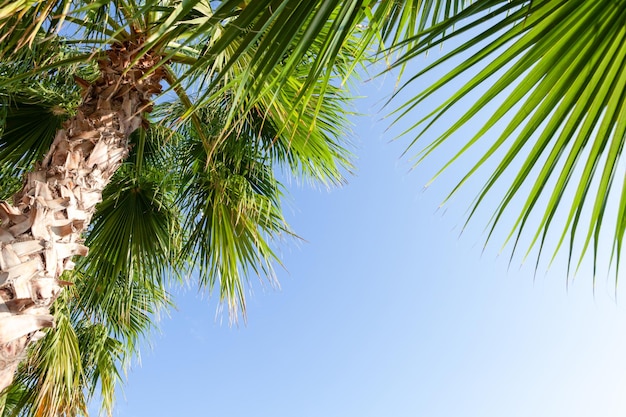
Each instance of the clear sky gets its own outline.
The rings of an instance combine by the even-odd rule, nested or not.
[[[437,155],[412,172],[409,156],[401,157],[409,139],[388,143],[393,134],[384,132],[389,123],[372,106],[394,83],[377,81],[361,89],[372,98],[361,103],[360,110],[371,114],[354,120],[358,171],[346,186],[329,192],[291,185],[286,210],[290,224],[307,242],[287,241],[280,246],[286,270],[277,269],[281,290],[255,284],[249,298],[248,324],[233,328],[215,318],[216,300],[199,297],[193,289],[176,295],[178,310],[162,320],[162,334],[153,337],[153,347],[143,349],[142,364],[131,369],[124,395],[119,394],[116,415],[125,417],[172,416],[319,417],[485,417],[626,416],[626,307],[613,290],[613,277],[599,276],[594,295],[591,278],[585,270],[566,288],[565,268],[561,261],[535,275],[532,261],[521,266],[518,258],[509,269],[507,252],[498,257],[502,233],[482,253],[488,209],[473,221],[468,230],[459,236],[465,212],[478,188],[470,185],[442,211],[437,208],[458,177],[456,169],[425,191],[421,189],[447,155]]]

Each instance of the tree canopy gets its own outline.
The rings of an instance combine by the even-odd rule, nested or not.
[[[487,149],[461,178],[452,195],[475,173],[495,159],[497,163],[477,196],[468,220],[492,190],[514,172],[489,226],[489,235],[514,212],[508,240],[526,256],[538,246],[537,260],[566,249],[573,271],[591,247],[595,267],[600,243],[609,235],[618,269],[626,223],[626,188],[621,154],[626,134],[624,80],[625,1],[506,0],[381,2],[364,0],[144,1],[1,0],[0,5],[0,156],[2,197],[8,198],[20,187],[20,178],[42,159],[64,121],[73,116],[111,45],[140,38],[141,54],[158,53],[166,87],[147,116],[150,123],[130,135],[131,153],[106,189],[85,239],[91,252],[64,278],[75,283],[55,304],[56,329],[32,350],[9,394],[5,411],[32,415],[85,413],[87,400],[98,386],[105,409],[110,410],[121,368],[136,352],[138,340],[150,331],[156,313],[171,303],[166,290],[167,277],[197,277],[200,287],[215,294],[233,317],[245,312],[246,282],[254,274],[273,282],[273,265],[280,262],[275,250],[276,241],[294,235],[282,216],[283,175],[327,186],[339,184],[352,166],[348,118],[352,97],[349,82],[382,62],[405,77],[391,104],[397,118],[414,117],[418,122],[405,134],[421,162],[473,120],[480,120],[482,127],[463,142],[436,176],[477,145],[487,143]],[[456,58],[461,63],[404,102],[397,101],[420,80]],[[414,61],[434,48],[442,48],[444,55],[422,69]],[[469,98],[472,104],[459,115],[458,105]],[[432,138],[431,132],[443,123],[445,132]],[[547,237],[559,235],[552,249]],[[450,85],[456,92],[445,96]]]

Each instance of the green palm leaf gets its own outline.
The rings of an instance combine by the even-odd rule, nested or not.
[[[461,88],[414,126],[421,128],[416,141],[453,111],[457,103],[480,88],[484,90],[464,114],[421,152],[421,160],[430,154],[469,121],[485,114],[488,105],[499,103],[496,111],[489,114],[479,131],[468,140],[442,171],[477,144],[487,141],[490,145],[455,188],[452,194],[475,172],[489,160],[498,158],[498,163],[478,196],[470,217],[498,181],[504,181],[505,172],[516,171],[493,217],[489,236],[511,208],[511,201],[523,192],[526,196],[508,239],[515,237],[515,248],[534,211],[540,216],[536,230],[530,237],[530,247],[538,243],[541,254],[552,232],[555,216],[565,215],[565,223],[556,242],[550,242],[555,253],[568,240],[570,262],[574,262],[578,251],[578,265],[591,244],[596,259],[604,219],[616,179],[621,176],[618,166],[624,142],[624,47],[626,3],[609,1],[588,2],[582,1],[478,1],[451,19],[426,31],[405,59],[469,32],[472,36],[410,80],[407,87],[418,77],[437,68],[453,57],[473,54],[431,86],[400,108],[405,115],[461,76],[475,72]],[[615,254],[619,259],[623,230],[618,227],[613,236]],[[494,128],[499,121],[506,123],[502,132],[494,135]],[[585,234],[578,249],[576,245],[577,232]],[[538,203],[542,197],[548,201],[542,209]],[[618,222],[624,215],[622,206],[617,213]],[[530,184],[530,191],[523,191],[525,184]],[[589,216],[582,214],[589,208]]]
[[[272,278],[272,261],[278,260],[268,242],[271,237],[288,231],[280,209],[280,192],[279,185],[271,170],[272,160],[264,155],[264,141],[268,142],[269,137],[259,137],[252,124],[218,145],[208,165],[208,156],[202,142],[191,123],[180,125],[181,141],[178,150],[179,158],[178,165],[188,167],[181,174],[181,186],[178,191],[177,202],[183,208],[182,219],[186,232],[181,253],[187,254],[182,260],[193,270],[197,268],[201,286],[210,289],[219,288],[220,300],[227,304],[232,318],[236,317],[238,308],[245,312],[244,288],[247,275],[252,272]],[[212,137],[219,134],[225,113],[218,111],[202,114],[203,125],[206,129],[205,136]]]
[[[83,372],[78,338],[74,327],[70,321],[67,305],[59,302],[55,313],[56,325],[55,331],[48,333],[29,355],[26,363],[21,365],[22,369],[18,374],[16,383],[9,392],[7,400],[9,407],[4,410],[4,415],[38,415],[48,417],[59,415],[73,415],[86,414],[87,404],[81,390],[75,388],[83,386],[82,382]]]

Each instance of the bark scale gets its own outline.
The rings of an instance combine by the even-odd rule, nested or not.
[[[152,69],[160,60],[159,55],[145,54],[136,59],[142,48],[142,38],[113,45],[107,52],[108,58],[98,62],[101,74],[97,81],[89,83],[76,79],[83,89],[83,101],[75,116],[65,122],[63,128],[57,131],[51,148],[33,172],[27,174],[22,188],[13,198],[13,204],[0,201],[0,392],[11,383],[18,365],[25,355],[26,348],[45,334],[40,329],[55,325],[49,308],[67,282],[59,280],[62,273],[73,268],[72,256],[86,255],[88,251],[81,236],[91,220],[96,204],[101,201],[102,191],[128,154],[128,139],[131,133],[144,123],[143,113],[151,110],[151,97],[161,92],[162,69]]]

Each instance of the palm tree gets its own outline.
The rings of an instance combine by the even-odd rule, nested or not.
[[[27,347],[45,334],[40,329],[57,324],[52,336],[34,347],[6,401],[9,412],[43,415],[71,415],[85,411],[81,389],[102,388],[105,407],[111,404],[112,381],[118,376],[114,363],[124,359],[151,323],[150,314],[167,301],[162,279],[170,273],[187,274],[195,271],[203,288],[219,287],[219,296],[234,317],[245,310],[244,278],[253,273],[272,278],[272,261],[277,260],[269,241],[290,232],[280,211],[281,187],[273,173],[277,168],[299,177],[329,185],[341,183],[343,170],[349,169],[345,121],[347,93],[343,83],[364,58],[372,42],[416,33],[413,23],[418,10],[390,4],[374,9],[375,2],[225,1],[141,1],[79,2],[67,0],[19,1],[0,1],[1,81],[4,117],[2,165],[13,178],[25,177],[22,185],[12,189],[13,203],[1,203],[3,316],[0,320],[0,348],[3,357],[0,389],[9,385]],[[358,26],[367,18],[376,31]],[[74,255],[86,255],[88,246],[92,254],[73,263]],[[61,288],[73,284],[72,292],[61,295]]]
[[[267,239],[289,231],[279,211],[280,187],[273,173],[274,167],[286,167],[296,175],[330,184],[341,181],[341,169],[349,167],[344,138],[347,91],[341,87],[360,62],[385,59],[392,68],[414,69],[406,64],[436,46],[461,43],[424,70],[416,70],[400,90],[455,57],[468,59],[398,108],[399,117],[420,110],[415,142],[444,119],[449,128],[421,150],[420,160],[429,155],[471,119],[485,113],[487,104],[499,103],[475,136],[465,141],[445,169],[482,138],[488,141],[495,125],[507,115],[510,121],[459,183],[459,187],[490,158],[498,158],[497,166],[478,196],[469,218],[506,171],[517,170],[493,218],[491,232],[520,193],[526,193],[509,239],[515,238],[514,251],[534,212],[543,206],[537,231],[531,234],[529,248],[538,243],[541,253],[561,209],[567,212],[554,253],[569,239],[569,260],[573,260],[577,229],[587,230],[579,250],[581,259],[590,244],[597,255],[602,223],[619,173],[625,133],[623,67],[624,1],[509,0],[380,2],[363,0],[145,1],[76,2],[68,0],[0,1],[0,37],[3,62],[0,85],[17,119],[34,105],[47,110],[46,126],[11,141],[3,161],[14,176],[27,171],[25,185],[14,193],[14,205],[2,204],[3,263],[6,316],[0,323],[0,340],[7,355],[5,385],[10,380],[24,347],[54,320],[47,312],[63,284],[59,275],[72,265],[72,255],[87,253],[80,234],[87,231],[91,255],[79,262],[74,274],[65,275],[85,290],[78,303],[83,308],[104,293],[110,305],[115,304],[120,282],[158,283],[168,270],[198,270],[201,284],[210,289],[219,284],[219,296],[233,313],[244,309],[243,278],[250,272],[271,276],[272,250]],[[68,67],[80,72],[74,78],[80,97],[64,108],[57,101],[42,107],[46,81]],[[613,255],[619,264],[626,221],[626,194],[623,190],[616,212]],[[467,73],[470,79],[435,109],[422,110],[425,101]],[[485,84],[487,88],[459,118],[456,104]],[[132,211],[140,201],[146,203],[142,211]],[[156,290],[153,302],[165,299]],[[155,179],[158,172],[172,173]]]

